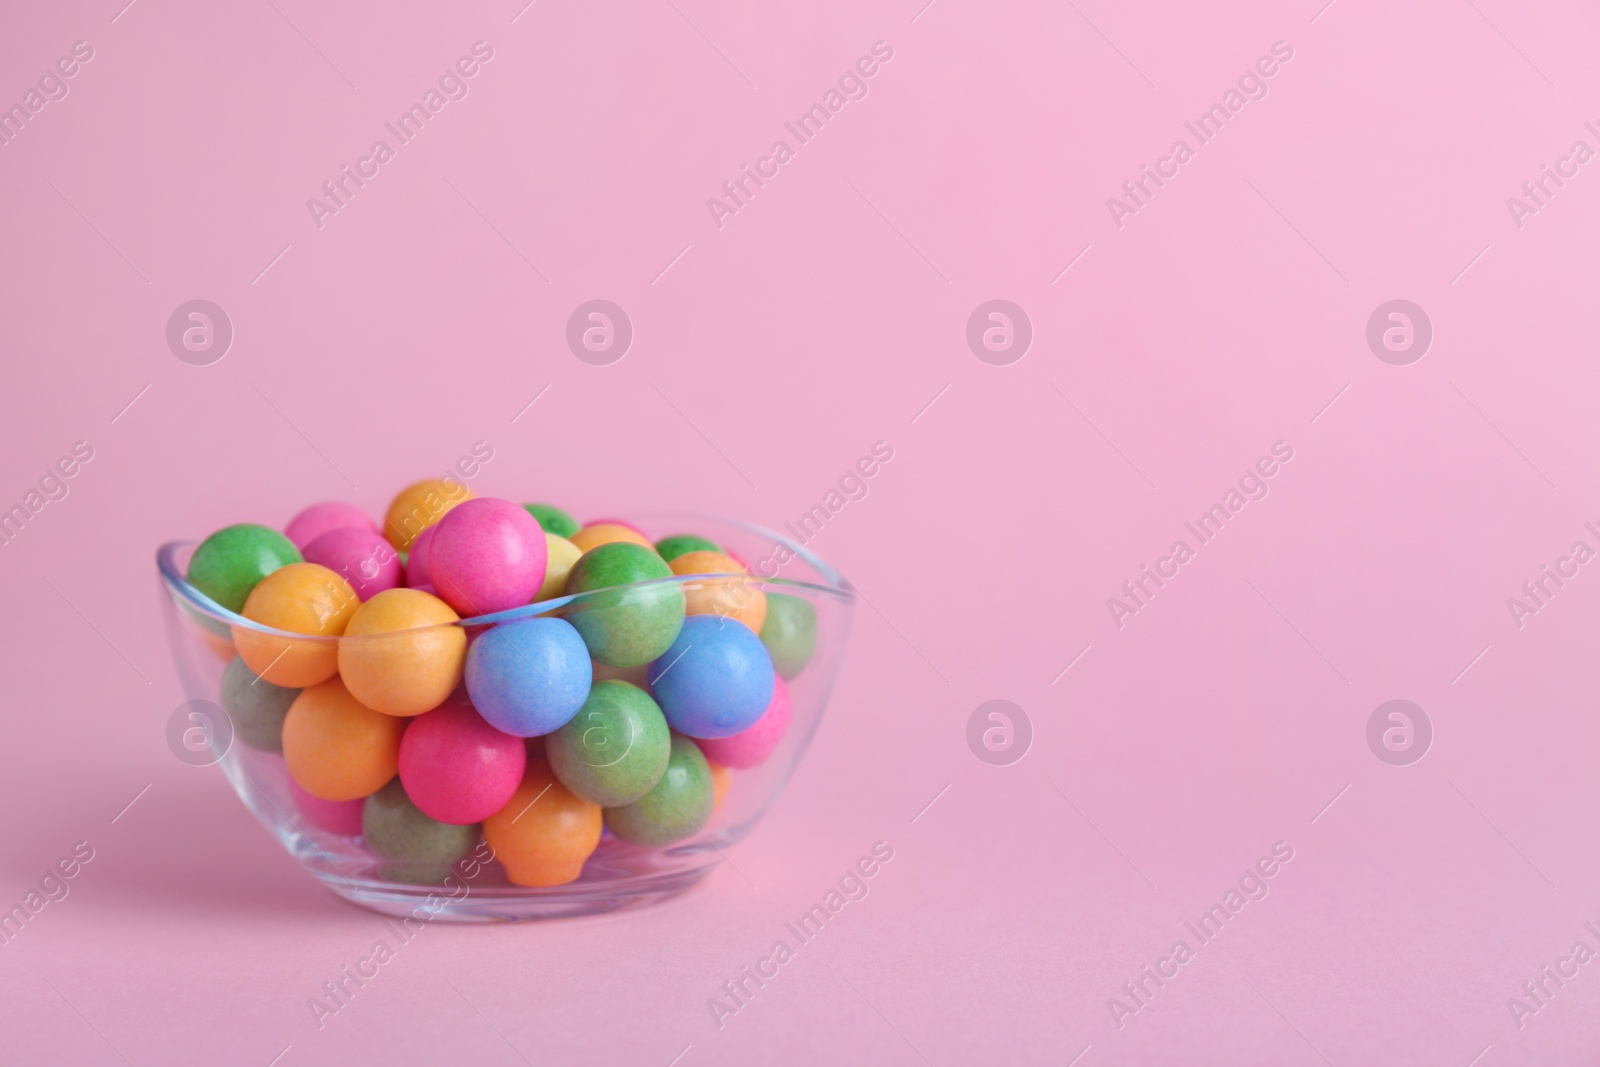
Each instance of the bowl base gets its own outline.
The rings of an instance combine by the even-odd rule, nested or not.
[[[516,887],[473,889],[463,884],[457,896],[438,886],[406,886],[340,877],[337,873],[314,872],[322,883],[343,899],[381,914],[417,922],[479,923],[569,918],[653,905],[682,894],[703,880],[717,864],[715,860],[702,866],[648,877],[611,881],[584,882],[543,890]]]

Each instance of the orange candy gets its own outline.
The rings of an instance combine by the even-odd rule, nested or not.
[[[729,767],[707,760],[710,769],[713,787],[713,803],[712,812],[714,816],[719,809],[730,787],[732,775]]]
[[[337,673],[337,641],[326,639],[340,637],[360,603],[352,587],[341,575],[321,565],[301,562],[283,566],[260,581],[251,592],[240,612],[245,618],[279,630],[319,637],[325,640],[295,640],[239,626],[232,627],[233,640],[239,654],[251,671],[272,684],[289,688],[301,688],[323,682]]]
[[[406,551],[422,531],[435,523],[454,507],[473,497],[473,493],[463,483],[449,479],[427,479],[408,486],[395,497],[387,511],[383,531],[384,535],[397,550]]]
[[[616,542],[626,542],[640,545],[654,552],[656,547],[650,540],[637,531],[619,524],[607,523],[601,523],[583,527],[568,539],[585,554],[600,545]]]
[[[756,579],[744,577],[718,579],[685,583],[686,613],[690,615],[718,615],[738,620],[759,634],[767,614],[767,600]],[[746,574],[745,568],[731,557],[712,551],[690,551],[668,562],[674,574],[682,576],[708,574]]]
[[[282,727],[283,755],[291,777],[307,792],[326,801],[347,801],[366,797],[383,787],[397,774],[399,746],[407,721],[374,711],[356,700],[337,677],[304,689],[291,705]]]
[[[583,865],[599,844],[603,823],[602,807],[577,797],[555,778],[546,759],[531,754],[522,782],[506,807],[483,822],[484,836],[513,884],[532,887],[549,887],[567,884],[580,877]]]
[[[395,716],[415,716],[439,706],[460,683],[467,647],[467,636],[461,627],[453,625],[460,617],[440,599],[419,589],[396,588],[377,593],[355,611],[338,646],[337,663],[340,675],[354,698],[376,711]]]

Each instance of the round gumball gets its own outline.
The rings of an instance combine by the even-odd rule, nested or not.
[[[249,669],[242,659],[234,657],[224,670],[220,688],[219,703],[229,717],[236,735],[252,748],[270,752],[281,752],[283,723],[289,708],[299,694],[300,689],[279,687],[261,679]]]
[[[697,743],[708,760],[736,769],[746,769],[757,766],[767,760],[786,734],[791,720],[791,703],[787,687],[780,677],[775,676],[771,700],[762,715],[752,726],[732,736],[701,740]]]
[[[354,837],[361,835],[364,798],[342,801],[332,801],[324,800],[309,793],[291,777],[288,782],[291,798],[301,817],[299,828],[303,832],[306,825],[334,835]]]
[[[604,814],[605,824],[615,836],[630,843],[647,847],[661,847],[682,839],[700,830],[710,818],[714,801],[714,784],[708,763],[693,739],[674,733],[671,740],[671,752],[667,768],[654,788],[642,798],[630,804],[606,809]]]
[[[712,812],[713,816],[719,811],[725,799],[731,785],[732,773],[729,767],[717,763],[708,759],[708,766],[711,774],[713,785],[713,801]]]
[[[423,480],[408,486],[395,497],[388,508],[382,532],[396,549],[407,550],[422,531],[437,522],[453,508],[474,496],[464,484],[451,478]]]
[[[404,575],[405,585],[412,588],[431,587],[431,578],[429,566],[429,553],[432,539],[437,529],[437,524],[425,528],[413,541],[407,556]]]
[[[592,670],[595,683],[604,680],[618,680],[627,682],[649,693],[648,674],[648,664],[624,668],[610,666],[592,660]]]
[[[807,600],[790,594],[768,593],[767,598],[767,615],[760,629],[761,640],[768,650],[777,671],[785,679],[792,680],[806,667],[814,651],[817,635],[817,622],[814,608]]]
[[[684,623],[685,597],[678,583],[658,581],[673,577],[670,568],[652,549],[630,543],[607,543],[585,553],[571,569],[565,592],[575,595],[603,589],[570,605],[567,616],[583,637],[593,658],[611,667],[634,667],[655,659],[670,646]],[[636,588],[613,589],[645,582],[656,583]]]
[[[653,789],[668,765],[671,745],[670,730],[657,704],[642,690],[623,681],[603,681],[594,685],[586,702],[573,719],[546,739],[546,752],[555,775],[577,795],[605,807],[616,807],[636,801]]]
[[[548,887],[568,884],[580,876],[584,863],[598,846],[602,831],[602,808],[573,794],[554,775],[546,760],[530,758],[521,784],[505,807],[484,821],[484,837],[513,884],[532,887]]]
[[[344,577],[363,601],[382,591],[402,585],[403,567],[399,555],[376,530],[353,527],[342,527],[322,534],[304,548],[305,561],[329,568]]]
[[[673,729],[696,738],[724,738],[737,734],[753,726],[772,702],[775,676],[770,657],[756,634],[737,620],[702,615],[687,618],[675,642],[651,665],[649,677],[652,692]]]
[[[302,552],[316,539],[329,531],[342,528],[354,528],[378,532],[377,525],[369,515],[356,506],[341,502],[325,502],[312,505],[299,512],[284,528],[284,535]]]
[[[442,600],[421,589],[392,589],[379,593],[354,611],[337,652],[338,671],[351,692],[364,704],[387,715],[414,716],[438,707],[459,685],[467,652],[467,637],[455,612]]]
[[[582,550],[561,536],[545,531],[547,547],[547,567],[545,577],[541,587],[534,599],[538,602],[562,596],[572,567],[582,555]]]
[[[288,538],[266,527],[252,524],[241,524],[223,528],[209,536],[196,548],[189,561],[186,576],[191,585],[230,612],[240,613],[249,595],[262,580],[284,566],[303,561],[299,550]]]
[[[582,638],[571,624],[560,618],[528,618],[495,624],[475,637],[467,653],[465,673],[467,692],[478,711],[493,728],[520,738],[548,734],[566,724],[583,705],[589,694],[592,680],[591,663]]]
[[[530,604],[544,582],[547,560],[547,541],[537,521],[519,505],[495,498],[479,498],[464,502],[440,520],[428,551],[429,580],[445,601],[464,617],[490,614]]]
[[[727,555],[706,551],[689,551],[669,561],[673,573],[681,576],[702,575],[738,575],[684,584],[687,615],[716,615],[737,619],[758,634],[767,614],[767,601],[758,581],[747,574],[744,567]]]
[[[416,718],[405,731],[398,753],[398,775],[413,803],[429,817],[448,824],[467,825],[477,823],[504,807],[522,779],[526,761],[526,748],[522,739],[500,732],[488,724],[463,696],[457,696],[439,707]]]
[[[628,543],[640,546],[654,552],[654,545],[646,536],[632,527],[615,521],[588,524],[567,538],[586,553],[602,545],[614,543]]]
[[[377,712],[356,701],[338,677],[303,690],[290,707],[283,729],[283,755],[290,774],[307,792],[322,799],[336,801],[359,799],[375,792],[397,774],[398,750],[407,721]]]
[[[696,535],[681,534],[667,537],[655,543],[655,547],[659,555],[669,562],[686,553],[699,551],[721,553],[721,548],[712,541]]]
[[[365,800],[361,831],[367,847],[382,860],[381,875],[386,880],[411,884],[437,884],[444,881],[454,864],[471,850],[479,837],[476,825],[453,825],[430,818],[413,803],[399,778],[395,778]]]
[[[241,613],[246,619],[280,631],[308,635],[309,639],[294,639],[235,624],[232,630],[235,646],[248,667],[265,680],[284,687],[301,688],[327,680],[338,670],[338,637],[343,634],[360,603],[349,583],[326,567],[304,562],[286,565],[266,577],[251,591]]]
[[[563,538],[569,538],[581,528],[581,524],[570,514],[559,508],[548,504],[531,503],[522,505],[535,519],[545,531]]]

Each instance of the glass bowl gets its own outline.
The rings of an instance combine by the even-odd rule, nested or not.
[[[255,747],[235,731],[220,705],[223,670],[235,655],[230,628],[242,627],[292,641],[296,647],[337,649],[339,642],[378,640],[382,637],[317,637],[272,630],[225,609],[188,583],[184,575],[196,542],[169,542],[157,552],[164,617],[172,654],[187,700],[169,720],[168,742],[186,763],[219,765],[246,806],[308,872],[343,898],[385,914],[427,921],[491,921],[576,916],[658,901],[691,887],[727,858],[727,852],[754,827],[794,771],[820,725],[846,647],[855,598],[852,587],[826,562],[790,538],[742,522],[684,513],[656,513],[623,518],[654,540],[682,532],[711,538],[748,567],[755,589],[805,600],[816,614],[816,642],[808,663],[787,680],[791,701],[791,724],[775,751],[758,767],[731,770],[731,781],[706,826],[689,837],[659,849],[634,846],[606,833],[576,881],[554,888],[528,888],[510,883],[483,839],[436,884],[413,884],[384,878],[382,861],[366,848],[361,838],[321,828],[313,800],[302,811],[281,753]],[[469,637],[499,622],[544,615],[572,618],[587,611],[615,610],[630,599],[680,595],[740,576],[694,575],[563,596],[510,611],[460,620]],[[596,666],[596,677],[623,677],[642,685],[643,668],[630,672]]]

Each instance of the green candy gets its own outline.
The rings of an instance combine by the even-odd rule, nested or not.
[[[709,765],[697,745],[688,737],[674,733],[671,738],[671,751],[667,768],[654,788],[639,800],[627,805],[604,809],[604,822],[614,835],[627,842],[647,847],[665,846],[696,833],[708,822],[712,812],[714,791]]]
[[[545,739],[545,749],[555,776],[577,796],[603,807],[618,807],[636,802],[654,788],[668,767],[672,744],[670,729],[657,703],[643,690],[623,680],[603,680],[592,685],[589,696],[574,718]]]
[[[767,649],[777,671],[786,680],[791,680],[806,667],[814,651],[817,633],[817,622],[814,609],[808,601],[797,596],[767,592],[767,613],[759,636]]]
[[[582,527],[568,512],[552,505],[536,503],[522,505],[536,520],[544,531],[568,539]]]
[[[270,752],[281,752],[283,724],[290,706],[302,690],[277,686],[259,679],[237,656],[225,668],[221,682],[219,703],[231,720],[236,735],[252,748]]]
[[[593,659],[612,667],[636,667],[658,658],[673,644],[684,622],[686,603],[680,583],[669,583],[641,588],[601,592],[572,605],[565,617],[581,634]],[[582,555],[569,573],[565,591],[570,595],[674,577],[669,567],[653,550],[634,543],[616,542],[601,545]]]
[[[698,551],[708,551],[722,553],[721,547],[709,540],[696,535],[683,534],[666,537],[656,543],[657,552],[665,561],[670,561],[689,552]]]
[[[385,880],[410,884],[429,885],[442,883],[455,863],[472,849],[479,837],[479,827],[475,825],[460,826],[442,823],[422,813],[406,794],[397,776],[376,793],[367,797],[363,805],[362,832],[367,847],[382,860],[381,875]]]
[[[222,528],[206,538],[193,553],[187,568],[187,580],[202,593],[231,612],[240,613],[250,593],[261,580],[283,566],[303,561],[301,554],[289,539],[276,531],[260,525],[241,524]]]

